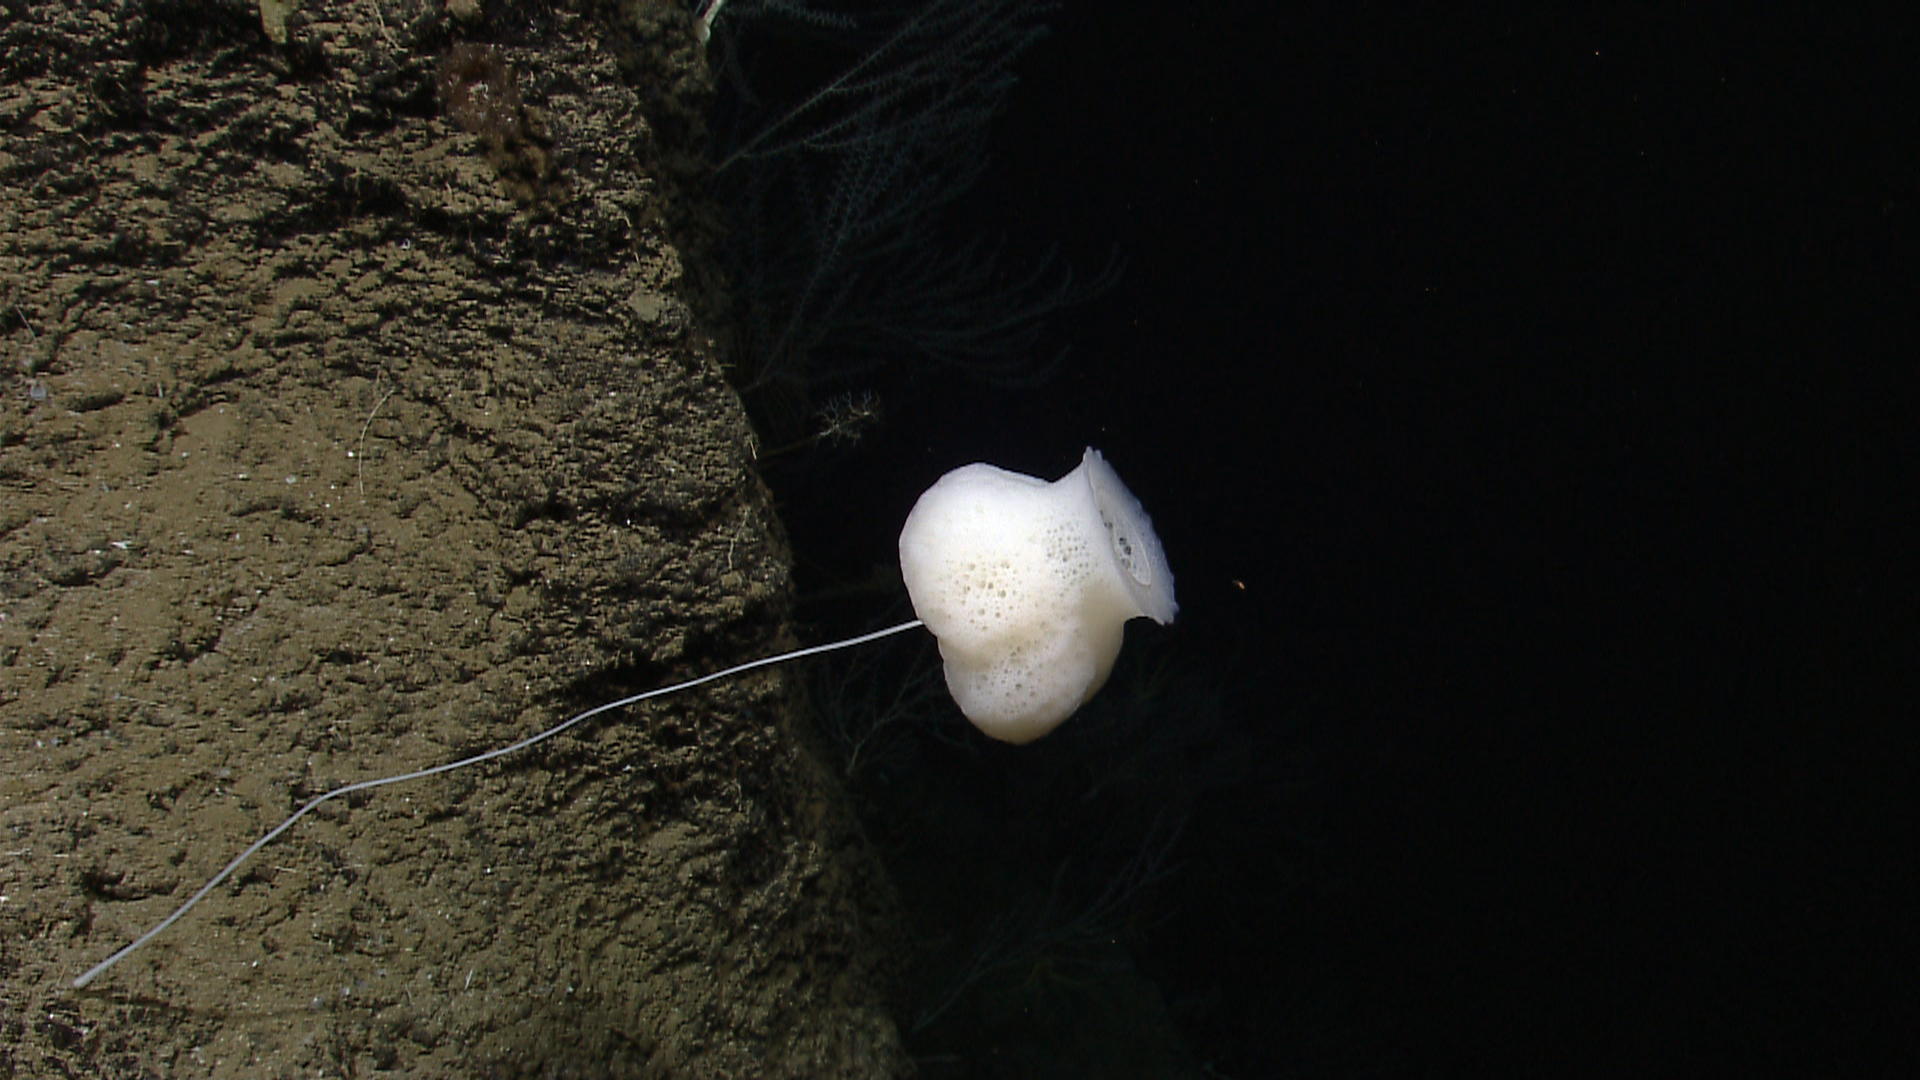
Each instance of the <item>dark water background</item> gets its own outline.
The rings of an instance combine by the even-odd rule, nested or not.
[[[1073,2],[1031,56],[962,229],[1004,231],[1094,267],[1118,243],[1128,271],[1113,291],[1059,321],[1073,351],[1048,384],[1011,391],[923,379],[886,387],[887,422],[827,468],[780,479],[804,577],[823,589],[883,563],[912,498],[944,470],[978,459],[1053,478],[1097,445],[1154,514],[1180,584],[1179,624],[1133,637],[1227,692],[1232,753],[1256,767],[1195,797],[1158,924],[1134,949],[1201,1055],[1227,1075],[1692,1072],[1736,1063],[1864,1074],[1914,1056],[1914,831],[1900,822],[1913,755],[1914,594],[1901,582],[1913,548],[1894,528],[1913,481],[1920,126],[1911,26],[1686,9],[1570,15],[1254,4],[1176,5]]]

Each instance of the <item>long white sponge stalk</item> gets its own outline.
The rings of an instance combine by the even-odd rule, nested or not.
[[[895,626],[845,640],[810,647],[751,661],[694,679],[598,705],[537,734],[510,745],[456,761],[424,769],[350,784],[327,792],[310,801],[244,850],[170,915],[129,944],[73,980],[73,988],[82,988],[176,922],[246,861],[318,806],[342,795],[450,772],[508,755],[551,738],[593,717],[660,696],[672,694],[756,669],[855,646],[920,627],[924,623],[916,619]]]

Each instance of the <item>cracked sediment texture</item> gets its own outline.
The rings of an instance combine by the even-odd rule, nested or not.
[[[464,23],[426,0],[271,4],[270,37],[254,4],[75,0],[22,7],[0,27],[0,761],[0,1074],[26,1076],[891,1076],[910,1072],[883,1004],[894,937],[889,895],[843,806],[790,727],[785,673],[760,673],[595,722],[504,762],[326,804],[171,929],[82,992],[68,982],[168,913],[236,853],[312,795],[345,783],[438,763],[527,736],[594,702],[721,667],[778,648],[788,601],[787,554],[751,461],[750,433],[680,292],[687,272],[667,234],[661,148],[629,78],[699,63],[679,5],[631,2],[621,15],[547,5]],[[520,122],[504,140],[454,123],[435,94],[436,72],[456,41],[486,42],[513,71]]]

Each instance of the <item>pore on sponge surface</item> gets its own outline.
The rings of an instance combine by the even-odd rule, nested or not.
[[[1099,453],[1089,448],[1075,471],[1052,483],[981,463],[949,472],[923,494],[909,515],[900,538],[902,572],[916,613],[938,640],[950,692],[970,720],[989,736],[1020,744],[1045,735],[1091,697],[1107,679],[1121,646],[1124,622],[1139,615],[1170,623],[1176,611],[1172,577],[1150,519]]]

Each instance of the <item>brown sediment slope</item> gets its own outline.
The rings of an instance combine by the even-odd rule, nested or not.
[[[0,1076],[888,1076],[910,1072],[884,1007],[891,902],[848,815],[791,730],[782,672],[756,674],[583,727],[507,761],[328,804],[264,851],[185,919],[82,992],[70,980],[155,922],[303,800],[339,784],[438,763],[530,734],[590,703],[757,656],[782,644],[788,557],[751,462],[750,433],[687,305],[660,161],[670,154],[640,97],[671,102],[662,72],[693,78],[699,57],[678,4],[490,6],[463,23],[435,0],[245,5],[73,0],[20,8],[0,30],[0,769]]]

